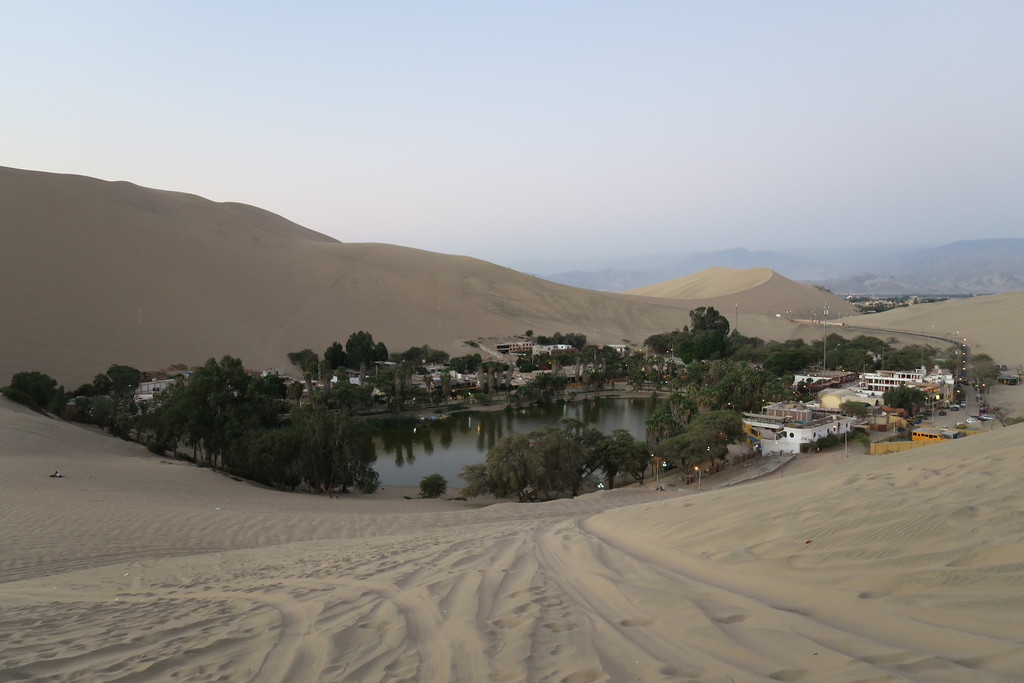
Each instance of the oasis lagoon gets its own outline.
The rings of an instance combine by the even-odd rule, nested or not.
[[[446,418],[418,422],[416,426],[386,427],[375,438],[377,453],[376,469],[384,486],[418,486],[422,477],[436,473],[441,474],[452,488],[460,488],[467,484],[457,475],[464,465],[484,462],[488,450],[504,437],[516,433],[524,434],[543,426],[557,427],[562,418],[573,418],[604,433],[620,428],[627,429],[636,439],[645,440],[646,431],[645,422],[654,410],[656,398],[593,397],[524,408],[461,413]]]

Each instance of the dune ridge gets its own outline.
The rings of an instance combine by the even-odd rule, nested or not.
[[[598,292],[560,285],[476,259],[357,240],[339,242],[256,207],[233,203],[216,203],[197,196],[84,177],[0,168],[0,200],[3,204],[4,249],[0,250],[0,316],[9,323],[0,328],[0,385],[21,370],[41,370],[71,389],[117,363],[154,371],[176,363],[198,365],[210,357],[237,356],[252,369],[289,368],[287,353],[305,348],[319,351],[359,330],[367,330],[394,351],[425,344],[457,355],[476,351],[464,342],[486,336],[579,331],[595,343],[639,342],[651,335],[682,328],[692,307],[714,304],[732,316],[735,298],[688,300]],[[820,308],[820,293],[787,289],[768,284],[741,296],[740,321],[747,333],[786,339],[789,329],[760,319],[771,310]]]
[[[741,269],[721,266],[711,266],[695,273],[623,292],[630,295],[672,300],[685,300],[692,306],[713,306],[726,315],[736,310],[747,313],[764,314],[780,314],[789,318],[820,318],[827,306],[830,317],[851,316],[858,312],[852,304],[817,286],[793,281],[764,266]]]

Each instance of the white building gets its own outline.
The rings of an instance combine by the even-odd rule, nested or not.
[[[849,433],[858,420],[853,418],[837,415],[814,419],[793,419],[794,411],[781,409],[777,406],[769,406],[763,414],[743,413],[743,421],[748,431],[760,444],[762,455],[770,455],[782,453],[798,454],[804,447],[830,435],[839,435]]]
[[[169,379],[153,380],[140,382],[139,386],[135,389],[134,401],[146,401],[151,400],[162,391],[172,386],[177,382],[177,378],[167,378]]]

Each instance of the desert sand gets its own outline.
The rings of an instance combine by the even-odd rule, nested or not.
[[[1024,495],[1019,462],[1024,426],[1017,425],[896,455],[799,459],[781,476],[699,492],[629,487],[541,504],[403,499],[399,491],[329,498],[278,492],[145,452],[143,448],[36,414],[0,398],[0,680],[205,681],[810,681],[1012,681],[1024,672]],[[635,338],[684,325],[692,301],[593,293],[555,285],[474,260],[375,244],[340,244],[260,210],[118,183],[2,170],[0,191],[12,230],[0,269],[4,320],[21,320],[0,332],[0,382],[12,371],[43,368],[64,382],[85,381],[114,361],[148,369],[231,352],[252,366],[271,365],[287,351],[346,338],[350,330],[367,329],[390,345],[429,343],[447,349],[464,337],[551,327]],[[1009,364],[1020,349],[1022,292],[882,314],[871,321],[888,329],[961,331],[975,348]],[[739,315],[740,331],[772,339],[819,334],[762,311]],[[729,283],[727,277],[704,285],[730,302],[740,295],[775,296],[763,281]],[[21,262],[43,250],[51,259],[46,278]],[[997,405],[1019,405],[1024,388],[999,387]]]
[[[713,306],[732,320],[733,314],[781,314],[787,318],[822,318],[827,307],[829,318],[856,315],[856,306],[828,291],[807,283],[797,283],[765,267],[740,269],[718,266],[712,266],[698,272],[624,292],[631,295],[687,301],[689,307]]]
[[[406,500],[393,491],[333,499],[272,491],[165,458],[80,427],[42,417],[3,400],[0,409],[0,680],[457,681],[798,680],[1018,680],[1023,667],[1024,502],[1019,465],[1021,425],[896,456],[818,459],[812,468],[789,467],[784,477],[696,493],[626,488],[541,504]]]
[[[0,318],[9,322],[0,328],[0,386],[18,371],[44,371],[70,390],[116,363],[154,372],[174,364],[199,365],[211,357],[236,356],[250,369],[289,368],[287,353],[309,347],[317,353],[363,329],[394,352],[425,344],[458,355],[477,351],[464,342],[478,338],[535,333],[582,332],[597,344],[641,343],[646,337],[689,325],[688,311],[697,306],[715,305],[734,322],[738,302],[740,330],[783,341],[794,330],[769,316],[773,312],[819,310],[831,295],[773,274],[770,282],[736,280],[735,273],[719,272],[704,288],[727,295],[692,300],[606,293],[564,286],[473,258],[368,242],[357,226],[351,226],[355,241],[342,243],[253,206],[209,201],[197,196],[84,177],[0,168],[0,204],[4,205],[3,244],[0,255]]]

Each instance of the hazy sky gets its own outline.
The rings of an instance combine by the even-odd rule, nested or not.
[[[811,241],[822,246],[871,243],[935,245],[966,238],[1020,236],[1024,229],[1024,1],[796,2],[579,1],[455,2],[131,2],[6,2],[0,10],[2,166],[87,175],[257,205],[344,241],[379,241],[512,263],[524,256],[639,254],[735,247],[783,249]]]

